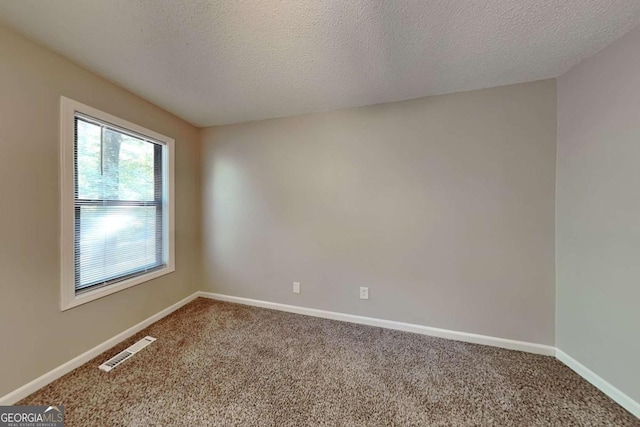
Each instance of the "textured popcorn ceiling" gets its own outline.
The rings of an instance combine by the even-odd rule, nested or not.
[[[351,107],[556,77],[619,37],[640,22],[640,0],[217,0],[4,0],[0,2],[0,21],[105,77],[197,125],[208,126]]]

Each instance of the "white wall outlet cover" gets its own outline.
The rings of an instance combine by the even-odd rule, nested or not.
[[[295,293],[299,294],[301,291],[301,286],[300,282],[293,282],[293,293]]]
[[[369,299],[369,291],[368,287],[360,287],[360,299]]]

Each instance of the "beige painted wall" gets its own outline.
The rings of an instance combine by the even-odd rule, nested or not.
[[[208,291],[553,345],[554,337],[554,219],[556,135],[556,80],[536,82],[334,112],[212,128],[203,131],[204,251],[204,289]],[[359,286],[370,287],[369,301],[358,300]],[[291,282],[302,281],[302,294],[293,295]]]
[[[155,106],[8,30],[0,27],[0,236],[0,334],[2,348],[0,352],[0,397],[193,293],[200,283],[200,155],[199,130]],[[163,277],[64,312],[59,312],[59,101],[61,94],[176,139],[176,272]]]
[[[640,401],[640,135],[640,27],[617,41],[561,77],[558,82],[559,117],[557,185],[557,346],[635,400]]]

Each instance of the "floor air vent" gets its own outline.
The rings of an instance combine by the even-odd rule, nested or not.
[[[110,359],[105,362],[99,366],[99,369],[108,372],[123,362],[128,359],[141,350],[156,340],[155,338],[147,336]]]

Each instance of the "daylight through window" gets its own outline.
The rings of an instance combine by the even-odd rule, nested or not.
[[[63,232],[62,287],[62,308],[66,309],[173,271],[173,206],[171,198],[173,177],[170,164],[174,140],[63,97],[62,161],[63,171],[63,197],[62,228]]]

